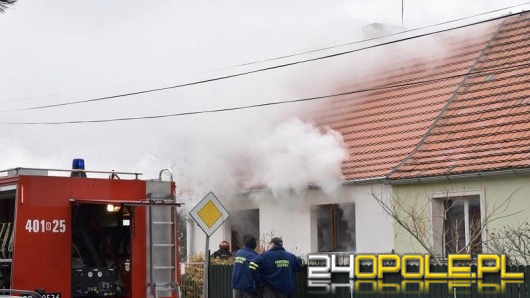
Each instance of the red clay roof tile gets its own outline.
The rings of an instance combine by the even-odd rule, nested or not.
[[[468,29],[466,38],[458,37],[464,28],[436,36],[446,49],[447,55],[439,55],[432,58],[421,58],[401,57],[393,52],[393,64],[375,75],[367,76],[349,87],[350,91],[377,88],[373,91],[345,95],[328,100],[315,120],[319,124],[328,126],[342,133],[350,157],[343,163],[343,173],[346,180],[365,179],[387,176],[392,179],[412,178],[516,168],[530,168],[530,68],[528,64],[530,59],[530,14],[526,13],[497,22]],[[397,86],[390,88],[378,88],[383,86]],[[389,45],[386,50],[393,51]]]
[[[462,82],[447,108],[415,153],[408,158],[390,175],[390,179],[400,179],[503,170],[512,170],[520,168],[530,168],[530,66],[529,62],[530,44],[527,39],[530,34],[530,14],[526,13],[516,17],[509,18],[499,27],[499,31],[486,46],[482,56],[473,68],[474,73],[485,69],[486,73],[469,75]]]

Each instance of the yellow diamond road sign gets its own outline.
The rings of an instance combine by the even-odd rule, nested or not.
[[[203,220],[206,225],[210,228],[221,218],[222,214],[221,212],[215,205],[212,201],[208,201],[204,207],[197,212],[198,216]]]
[[[216,231],[229,216],[228,212],[223,206],[214,194],[210,192],[190,211],[190,215],[207,235],[210,236]]]

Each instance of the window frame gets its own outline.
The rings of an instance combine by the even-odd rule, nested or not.
[[[465,243],[468,246],[471,239],[470,230],[469,211],[470,199],[463,197],[474,197],[478,196],[479,200],[480,214],[480,219],[481,225],[483,225],[485,216],[486,204],[484,190],[466,190],[464,191],[453,191],[430,193],[428,197],[430,201],[430,213],[432,225],[430,242],[434,248],[437,257],[443,256],[443,258],[447,258],[446,245],[443,233],[444,227],[444,220],[442,216],[444,211],[444,202],[453,199],[463,198],[464,206]],[[487,235],[485,228],[481,234],[481,250],[483,254],[486,251]]]
[[[353,202],[343,202],[339,203],[334,203],[311,205],[311,212],[315,229],[315,247],[317,252],[350,252],[354,253],[356,251],[357,243],[357,228],[356,221],[357,215],[356,204]],[[343,205],[347,205],[353,207],[353,228],[354,230],[352,242],[352,247],[344,249],[336,248],[341,244],[341,239],[336,239],[341,233],[336,231],[337,227],[337,221],[342,221],[341,219],[337,219],[338,214],[337,210]],[[326,219],[329,223],[329,233],[330,249],[325,251],[321,249],[321,244],[322,239],[318,236],[321,235],[320,214],[325,212],[330,215]],[[345,221],[347,226],[349,224]],[[348,227],[346,231],[347,233]]]

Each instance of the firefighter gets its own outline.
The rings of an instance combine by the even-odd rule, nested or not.
[[[226,241],[222,241],[219,245],[219,249],[212,254],[211,256],[212,258],[221,259],[228,259],[232,257],[233,257],[233,255],[230,251],[230,246],[228,242]]]
[[[250,263],[250,269],[257,273],[263,284],[263,298],[289,298],[293,296],[295,288],[296,278],[296,272],[302,270],[302,259],[287,251],[283,247],[283,239],[278,237],[273,237],[270,243],[273,247],[263,254],[262,258]]]
[[[258,297],[259,289],[254,277],[253,278],[250,266],[250,262],[255,262],[261,259],[261,257],[255,250],[257,244],[255,237],[247,238],[244,243],[244,247],[236,252],[231,282],[232,282],[233,294],[233,298],[249,298]]]

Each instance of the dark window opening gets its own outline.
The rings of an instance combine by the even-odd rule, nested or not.
[[[263,241],[260,241],[259,218],[259,209],[250,209],[248,210],[244,210],[233,212],[230,217],[231,217],[231,251],[235,253],[239,249],[243,248],[245,239],[248,237],[255,237],[259,241],[258,244],[263,246]]]
[[[312,211],[316,213],[317,223],[318,251],[322,252],[343,251],[355,251],[356,246],[355,231],[355,207],[353,203],[348,204],[334,204],[313,206]]]

